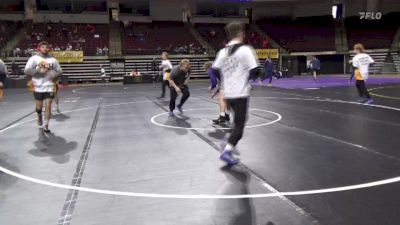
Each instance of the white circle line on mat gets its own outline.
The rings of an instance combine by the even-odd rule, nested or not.
[[[327,193],[340,192],[368,188],[400,182],[400,176],[380,180],[359,184],[336,187],[319,189],[285,192],[279,192],[260,194],[229,195],[219,195],[217,194],[213,195],[199,194],[195,195],[173,194],[143,193],[120,191],[72,186],[38,179],[12,171],[0,166],[0,171],[14,177],[37,184],[58,188],[72,190],[108,195],[134,197],[155,198],[182,199],[236,199],[259,198],[277,197],[286,196],[292,196],[309,195]],[[289,98],[267,97],[262,97],[260,98],[276,99],[299,100],[311,101],[332,102],[350,104],[363,105],[359,103],[339,100],[321,99],[316,99],[310,98],[306,99],[298,98]],[[379,105],[367,105],[373,107],[400,111],[400,108],[397,108]],[[93,107],[89,107],[84,109],[71,110],[70,112],[95,108]],[[34,120],[28,120],[17,124],[20,125]],[[2,129],[0,133],[4,132],[7,129]],[[108,105],[110,106],[114,106],[118,104]],[[257,99],[261,97],[253,97]],[[139,102],[131,102],[132,104]],[[10,127],[16,127],[15,125]]]
[[[155,125],[168,128],[175,129],[195,130],[213,130],[217,129],[222,130],[227,130],[232,128],[226,127],[218,127],[206,128],[186,127],[181,127],[163,124],[157,122],[156,119],[157,118],[161,116],[169,114],[167,113],[169,112],[165,112],[156,115],[152,117],[150,121]],[[277,117],[276,119],[265,123],[253,125],[246,126],[245,128],[249,129],[264,126],[270,125],[279,121],[282,119],[282,116],[278,113],[266,110],[258,109],[250,109],[250,111],[258,111],[270,113],[276,115]],[[185,111],[203,110],[214,109],[216,108],[194,108],[192,109],[186,109]]]
[[[106,94],[111,95],[116,94],[114,95],[123,94],[128,94],[139,93],[143,94],[144,93],[148,93],[146,92],[135,91],[129,92],[130,91],[124,92],[85,92],[80,90],[90,89],[89,88],[91,87],[87,87],[85,88],[77,88],[72,90],[73,93],[82,94]]]

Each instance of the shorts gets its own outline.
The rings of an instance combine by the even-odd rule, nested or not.
[[[34,92],[34,99],[38,101],[42,101],[46,99],[53,99],[54,97],[54,92]]]

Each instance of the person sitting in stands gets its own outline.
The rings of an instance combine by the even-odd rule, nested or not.
[[[81,45],[78,43],[75,48],[76,51],[81,51],[82,49]]]
[[[66,47],[66,51],[71,51],[72,50],[72,46],[69,42]]]
[[[134,69],[133,69],[130,75],[136,77],[141,76],[141,73]]]
[[[107,56],[108,54],[109,49],[108,48],[107,46],[104,46],[102,50],[104,55]]]
[[[261,44],[264,46],[261,46],[265,49],[268,49],[269,47],[269,39],[266,35],[263,39],[263,43]]]

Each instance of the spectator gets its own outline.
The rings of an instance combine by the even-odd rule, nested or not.
[[[56,51],[60,51],[61,50],[60,47],[57,46],[53,49]]]
[[[212,38],[216,37],[216,33],[215,30],[211,29],[209,33],[210,37]]]
[[[82,49],[82,45],[81,47],[80,43],[77,43],[75,49],[75,51],[81,51]]]
[[[72,46],[69,42],[66,47],[66,51],[71,51],[72,50]]]
[[[22,50],[18,47],[16,47],[13,51],[13,57],[20,57],[21,51]]]
[[[106,55],[107,57],[109,50],[107,46],[104,46],[102,50],[104,55]]]
[[[105,67],[104,69],[103,65],[100,65],[100,75],[102,82],[103,86],[105,86],[107,81],[106,78],[107,80],[106,74]]]
[[[96,49],[96,55],[99,56],[103,55],[103,51],[102,48],[98,47]]]
[[[313,56],[311,61],[310,62],[309,67],[313,74],[314,79],[316,82],[317,78],[317,73],[320,69],[321,68],[321,64],[320,60],[317,57]]]
[[[92,24],[87,24],[87,30],[93,34],[97,31],[96,30],[95,26],[91,25]]]
[[[15,61],[14,59],[11,64],[11,73],[15,75],[19,75],[18,72],[19,67],[18,66]]]
[[[266,35],[263,39],[262,47],[265,49],[268,49],[269,47],[269,39]]]
[[[270,86],[272,85],[273,73],[273,64],[272,60],[267,57],[264,63],[264,79],[269,79],[269,81],[268,85]],[[260,82],[261,84],[261,79]]]

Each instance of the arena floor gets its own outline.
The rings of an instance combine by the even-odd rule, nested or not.
[[[210,120],[216,118],[218,111],[217,101],[210,99],[206,83],[191,83],[192,96],[184,107],[185,113],[177,118],[169,118],[166,112],[168,102],[158,100],[159,88],[152,85],[122,85],[75,87],[64,88],[61,92],[61,114],[56,114],[50,124],[51,134],[43,134],[35,125],[32,96],[25,90],[18,89],[8,90],[0,106],[0,224],[9,225],[41,224],[116,225],[138,224],[147,225],[305,225],[311,224],[336,225],[392,225],[400,223],[399,201],[400,175],[400,84],[371,86],[377,104],[370,106],[354,103],[358,98],[354,86],[313,89],[285,89],[273,87],[255,87],[252,94],[248,126],[238,147],[241,152],[241,164],[227,169],[218,158],[219,141],[229,130],[225,127],[212,126]]]

